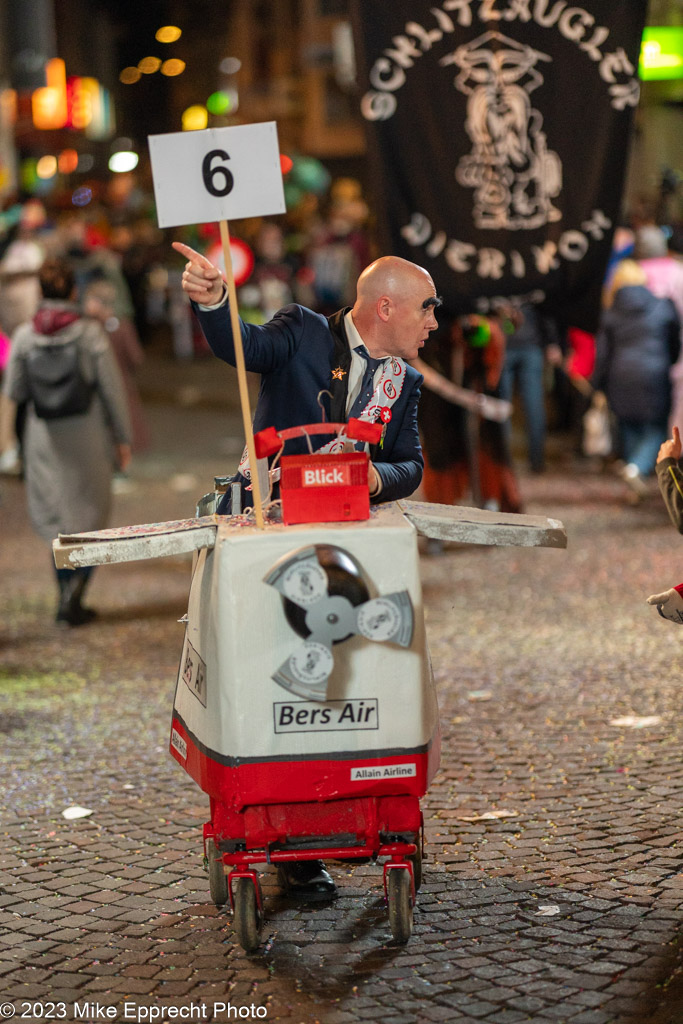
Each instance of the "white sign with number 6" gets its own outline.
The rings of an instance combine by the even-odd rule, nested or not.
[[[248,125],[148,136],[159,228],[285,213],[285,205],[276,122],[265,122]]]

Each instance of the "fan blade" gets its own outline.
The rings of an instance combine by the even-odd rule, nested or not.
[[[313,545],[302,549],[275,566],[264,579],[266,583],[274,587],[285,597],[304,610],[327,595],[328,579],[326,572],[319,563]]]
[[[302,643],[272,676],[280,686],[307,699],[325,702],[327,698],[327,684],[334,665],[334,661],[331,649],[325,644],[313,639],[308,639]]]
[[[412,641],[414,622],[413,606],[408,591],[404,590],[372,599],[356,608],[357,631],[367,639],[379,642],[391,641],[403,647],[409,647]]]

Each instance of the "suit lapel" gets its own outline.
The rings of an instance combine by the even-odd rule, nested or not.
[[[334,350],[332,356],[330,391],[332,396],[330,407],[330,421],[335,422],[346,422],[346,405],[348,393],[348,377],[351,364],[351,354],[344,324],[344,317],[348,309],[342,309],[327,319],[334,343]],[[332,372],[335,370],[341,371],[336,378]]]

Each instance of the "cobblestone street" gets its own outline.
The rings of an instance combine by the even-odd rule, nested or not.
[[[659,618],[644,598],[682,581],[683,541],[670,524],[656,489],[637,507],[626,505],[624,486],[614,475],[575,468],[555,447],[546,475],[520,478],[527,512],[562,519],[568,534],[568,550],[452,546],[421,561],[427,625],[443,730],[441,770],[423,802],[428,856],[411,939],[405,947],[391,941],[379,865],[330,864],[342,894],[336,903],[303,908],[279,896],[272,869],[263,874],[266,916],[261,949],[248,957],[234,941],[229,911],[212,906],[203,864],[202,829],[209,802],[168,754],[168,734],[191,564],[186,556],[103,567],[96,571],[89,599],[100,615],[94,624],[65,632],[53,624],[55,596],[49,554],[27,524],[23,482],[0,478],[0,722],[2,779],[0,847],[0,1014],[20,1020],[264,1019],[302,1024],[455,1022],[589,1024],[682,1024],[678,951],[683,901],[681,719],[682,631]],[[239,411],[195,404],[190,373],[177,405],[149,405],[154,447],[134,462],[130,491],[116,495],[112,525],[187,517],[215,474],[231,470],[240,447]],[[74,805],[92,814],[69,821],[61,813]]]

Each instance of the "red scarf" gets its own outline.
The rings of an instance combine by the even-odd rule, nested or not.
[[[32,324],[35,330],[42,335],[51,335],[56,333],[69,325],[79,319],[80,315],[77,311],[50,307],[39,308],[33,319]]]

